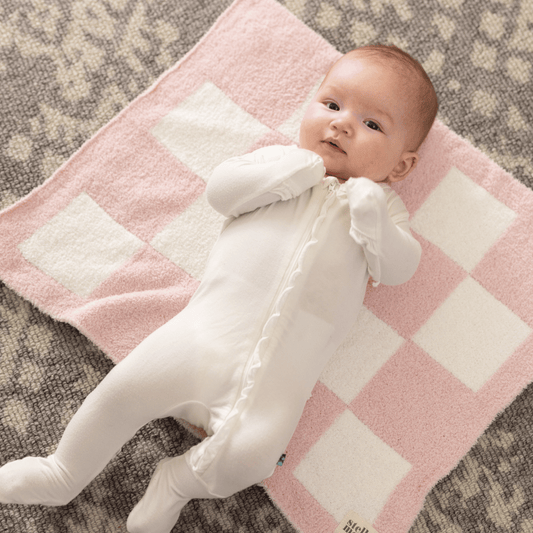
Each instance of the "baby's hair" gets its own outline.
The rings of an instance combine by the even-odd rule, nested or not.
[[[391,60],[399,67],[405,69],[411,74],[415,74],[420,82],[418,86],[417,104],[416,109],[420,119],[420,129],[419,133],[415,138],[413,151],[417,150],[425,139],[432,126],[438,111],[438,99],[432,83],[428,75],[420,63],[409,54],[396,46],[392,45],[386,45],[378,43],[367,45],[354,49],[351,53],[361,53],[385,60],[389,65]]]

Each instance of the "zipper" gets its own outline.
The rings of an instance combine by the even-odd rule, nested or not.
[[[239,388],[239,394],[226,417],[210,441],[197,465],[197,470],[201,476],[210,465],[214,454],[209,450],[221,439],[225,439],[224,435],[229,431],[228,426],[239,411],[239,404],[248,397],[249,390],[253,387],[256,373],[262,365],[261,343],[269,338],[269,326],[271,322],[275,323],[281,312],[284,302],[284,292],[291,292],[291,279],[293,275],[298,276],[299,261],[306,246],[311,240],[315,226],[321,217],[325,216],[330,199],[336,194],[339,184],[335,177],[325,177],[322,183],[323,187],[320,195],[316,200],[317,208],[312,210],[312,215],[309,219],[297,248],[294,253],[273,299],[255,347],[244,368]],[[324,195],[322,191],[327,188]]]
[[[322,182],[323,188],[327,188],[327,193],[317,199],[318,207],[314,209],[296,249],[289,266],[280,284],[280,288],[277,292],[273,302],[275,306],[279,298],[286,288],[291,277],[297,267],[302,251],[310,240],[315,224],[321,213],[324,206],[330,197],[334,195],[340,183],[334,177],[325,177]]]
[[[287,289],[290,291],[290,284],[291,278],[297,270],[299,261],[302,253],[305,247],[310,241],[315,224],[328,200],[336,194],[339,184],[336,178],[332,177],[325,177],[322,182],[322,188],[320,196],[313,202],[317,204],[316,208],[312,210],[312,216],[309,217],[307,224],[302,232],[302,236],[292,256],[288,266],[278,286],[278,288],[272,300],[264,320],[265,320],[263,327],[257,340],[256,348],[264,337],[268,337],[268,324],[280,311],[283,304],[280,300]],[[253,357],[251,357],[247,363],[243,376],[247,376],[250,368],[253,364]],[[325,194],[322,192],[327,189]]]

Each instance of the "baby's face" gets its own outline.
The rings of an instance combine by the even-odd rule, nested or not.
[[[414,126],[409,82],[398,72],[371,57],[353,51],[336,63],[329,72],[306,112],[300,128],[300,147],[313,151],[323,158],[327,173],[343,181],[351,177],[366,177],[374,181],[400,181],[416,164],[419,155],[408,150]]]

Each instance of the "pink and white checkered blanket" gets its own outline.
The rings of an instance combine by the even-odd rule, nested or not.
[[[430,488],[458,462],[501,409],[508,404],[533,377],[533,365],[528,355],[533,347],[533,296],[532,253],[533,193],[438,121],[422,149],[422,161],[413,176],[396,187],[412,215],[412,230],[424,249],[421,266],[413,279],[404,286],[371,288],[357,323],[320,378],[291,444],[284,464],[266,483],[269,493],[293,523],[305,533],[331,532],[350,509],[367,519],[381,533],[407,532]],[[200,281],[207,256],[222,220],[205,202],[205,184],[213,168],[225,159],[271,143],[294,144],[303,110],[328,67],[340,54],[273,0],[236,0],[203,40],[180,62],[85,145],[57,173],[28,196],[0,214],[0,279],[54,318],[74,324],[117,363],[146,336],[185,306]]]

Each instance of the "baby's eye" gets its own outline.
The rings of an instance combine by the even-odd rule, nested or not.
[[[376,131],[382,131],[379,125],[373,121],[369,120],[365,120],[364,123],[367,127]]]
[[[326,102],[326,106],[327,108],[335,111],[339,111],[340,109],[340,107],[334,102]]]

